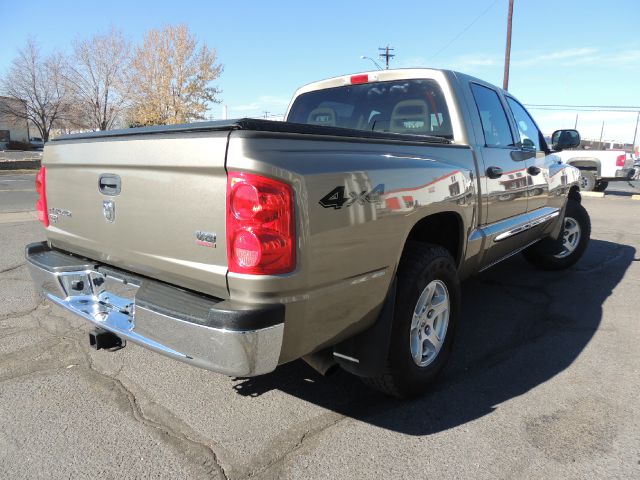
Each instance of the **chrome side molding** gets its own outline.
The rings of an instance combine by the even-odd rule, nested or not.
[[[497,242],[504,240],[518,234],[531,229],[532,228],[548,221],[559,216],[560,212],[557,210],[553,212],[530,220],[523,224],[499,234],[495,237],[494,241]]]

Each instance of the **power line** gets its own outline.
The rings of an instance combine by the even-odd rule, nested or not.
[[[252,115],[254,116],[249,115],[248,118],[253,118],[258,119],[263,118],[261,119],[278,118],[283,118],[285,113],[275,114],[269,112],[263,111],[263,114],[258,116],[259,115]]]
[[[543,107],[530,106],[524,105],[531,110],[559,111],[572,112],[610,112],[629,113],[633,114],[637,112],[637,109],[633,110],[629,109],[629,110],[600,109],[575,108],[565,108]]]
[[[450,41],[433,55],[427,59],[428,61],[432,60],[445,50],[457,40],[465,33],[483,16],[500,0],[495,0],[484,10],[468,25],[461,31]]]
[[[595,105],[580,105],[558,104],[525,104],[525,106],[532,108],[544,107],[548,107],[570,109],[581,109],[585,108],[602,110],[608,109],[617,110],[625,110],[636,111],[640,110],[640,106],[635,106]]]

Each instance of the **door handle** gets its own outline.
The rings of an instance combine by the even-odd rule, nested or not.
[[[118,195],[121,190],[121,180],[118,175],[110,174],[102,174],[99,178],[98,184],[99,190],[102,194],[113,196]]]
[[[486,173],[487,177],[492,179],[496,179],[501,177],[503,173],[503,170],[499,167],[495,166],[491,166],[486,169]]]
[[[541,169],[537,167],[533,166],[529,166],[527,170],[528,173],[533,176],[538,175],[541,171]]]

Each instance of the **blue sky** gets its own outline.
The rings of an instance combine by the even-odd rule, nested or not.
[[[323,78],[372,69],[371,61],[360,59],[361,54],[377,58],[377,48],[388,44],[395,48],[396,57],[391,67],[421,67],[451,68],[477,76],[498,85],[502,83],[508,0],[388,1],[326,1],[309,3],[289,1],[140,1],[78,2],[59,0],[43,1],[7,2],[4,6],[0,43],[0,73],[6,71],[18,47],[23,46],[29,36],[35,37],[45,51],[68,51],[74,39],[87,37],[115,26],[133,41],[139,41],[146,30],[168,23],[186,23],[198,38],[217,50],[225,69],[218,83],[231,117],[284,113],[291,95],[298,86]],[[573,0],[515,0],[512,48],[512,63],[509,90],[526,104],[640,105],[640,2],[636,0],[583,1]],[[603,112],[580,112],[577,127],[585,137],[599,137],[601,125],[605,121],[604,137],[631,142],[637,113]],[[544,131],[574,126],[576,112],[530,110]],[[214,117],[221,118],[223,108],[216,104],[210,111]]]

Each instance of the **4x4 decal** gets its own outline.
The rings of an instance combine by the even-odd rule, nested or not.
[[[376,187],[369,191],[364,190],[359,192],[356,191],[350,192],[345,196],[345,186],[337,186],[321,199],[318,203],[325,208],[330,208],[339,209],[343,207],[348,207],[356,203],[363,205],[367,203],[373,204],[381,201],[380,197],[384,192],[384,184],[378,184]]]

